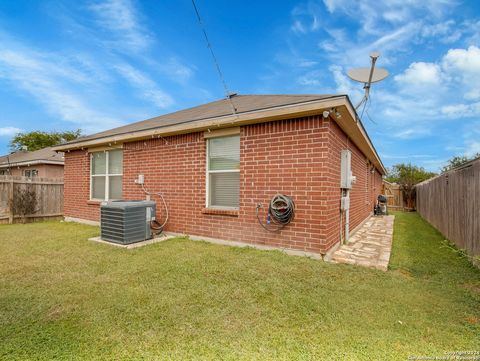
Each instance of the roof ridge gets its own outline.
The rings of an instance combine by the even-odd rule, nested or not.
[[[323,97],[331,95],[335,95],[333,94],[322,94],[318,93],[314,94],[303,94],[299,93],[295,94],[286,94],[288,93],[283,94],[279,94],[275,93],[271,94],[241,94],[239,93],[234,96],[234,97],[247,96],[256,96],[260,97],[271,96],[282,96],[297,97],[316,96]],[[226,100],[229,98],[224,98],[226,99],[222,99],[222,100]]]
[[[341,96],[343,95],[321,94],[310,95],[295,94],[291,95],[285,94],[238,94],[230,98],[223,98],[197,105],[192,107],[180,109],[176,111],[163,114],[142,120],[131,122],[115,128],[99,132],[65,143],[65,145],[73,144],[88,140],[107,136],[130,133],[142,130],[147,130],[170,125],[188,123],[208,119],[216,118],[232,114],[232,111],[228,103],[232,102],[236,109],[237,114],[256,111],[300,103],[306,103],[318,100]]]

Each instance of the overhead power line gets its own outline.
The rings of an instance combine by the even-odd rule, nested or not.
[[[236,109],[231,99],[231,94],[225,80],[218,61],[216,57],[209,39],[204,25],[198,9],[196,5],[195,0],[192,0],[192,4],[194,8],[199,24],[204,36],[207,46],[209,49],[215,66],[222,84],[224,89],[226,99],[228,99],[230,103],[232,109],[232,113],[236,115]]]

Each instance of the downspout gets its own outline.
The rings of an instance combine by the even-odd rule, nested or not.
[[[345,213],[344,236],[344,243],[347,243],[349,239],[350,215],[350,191],[354,182],[355,184],[356,177],[352,173],[352,167],[351,163],[352,159],[352,154],[349,148],[349,139],[347,136],[346,148],[348,148],[341,151],[341,165],[340,163],[341,173],[340,177],[341,179],[340,185],[341,191],[341,210]]]
[[[349,211],[350,205],[348,204],[345,211],[345,243],[348,242],[349,238]],[[346,189],[345,192],[345,196],[349,204],[349,193],[350,193],[349,189]]]
[[[344,191],[346,200],[348,202],[348,206],[346,207],[345,214],[345,243],[347,243],[349,239],[349,216],[350,200],[349,195],[350,197],[350,191],[347,187]],[[346,147],[349,152],[350,152],[349,145],[349,138],[347,135],[346,143],[347,147]],[[349,166],[348,172],[351,173],[351,162]],[[348,178],[350,175],[349,173]]]

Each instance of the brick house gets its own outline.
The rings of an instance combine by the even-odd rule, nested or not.
[[[346,212],[341,211],[341,198],[344,191],[340,187],[341,150],[350,150],[352,174],[357,178],[350,192],[350,213],[348,230],[354,231],[372,212],[376,196],[381,193],[382,179],[385,169],[350,101],[346,95],[235,95],[228,98],[95,134],[55,147],[59,151],[65,151],[64,194],[64,212],[67,219],[99,222],[100,201],[111,199],[145,199],[145,194],[135,180],[144,174],[145,186],[149,191],[162,193],[169,209],[169,220],[164,230],[178,233],[302,251],[319,255],[324,254],[345,236]],[[256,216],[257,204],[266,205],[276,193],[286,194],[294,200],[296,208],[294,221],[278,232],[269,232],[260,225]],[[153,197],[157,202],[157,218],[163,218],[160,199]],[[260,216],[263,222],[267,217],[265,207]]]
[[[50,146],[36,151],[19,151],[0,157],[0,175],[24,176],[30,178],[36,177],[47,178],[63,178],[63,174],[64,162],[63,153],[54,151]]]

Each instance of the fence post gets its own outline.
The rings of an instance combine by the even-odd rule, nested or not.
[[[13,176],[10,180],[9,185],[9,198],[8,196],[9,202],[8,200],[9,206],[9,221],[8,219],[9,224],[13,224],[14,216],[14,183]]]

